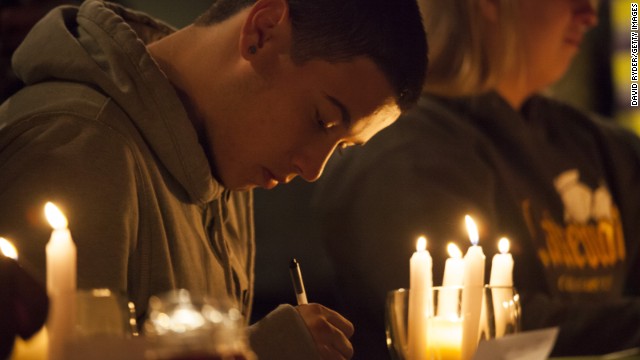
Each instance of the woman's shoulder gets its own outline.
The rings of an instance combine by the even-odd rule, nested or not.
[[[545,117],[553,120],[562,118],[563,126],[570,128],[575,131],[588,131],[597,133],[607,136],[626,136],[638,137],[634,132],[617,121],[613,116],[609,116],[590,110],[581,108],[577,106],[549,96],[541,95],[536,95],[529,100],[525,106],[530,117]]]

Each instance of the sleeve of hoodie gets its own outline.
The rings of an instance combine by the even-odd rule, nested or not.
[[[68,219],[71,233],[78,250],[78,288],[106,287],[123,291],[127,290],[127,262],[135,243],[138,226],[138,191],[136,187],[136,167],[133,155],[118,134],[102,124],[80,116],[57,112],[35,115],[5,127],[0,134],[0,201],[1,206],[0,234],[10,238],[16,245],[23,265],[33,271],[38,278],[44,282],[45,276],[45,246],[52,230],[45,218],[43,209],[46,202],[50,201],[57,205]]]
[[[251,347],[260,360],[297,360],[301,359],[312,360],[321,360],[310,332],[296,309],[290,305],[283,304],[270,313],[261,320],[249,327],[249,336]]]

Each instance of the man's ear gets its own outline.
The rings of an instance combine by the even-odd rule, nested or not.
[[[480,11],[482,15],[488,22],[492,23],[496,23],[498,20],[498,7],[497,0],[478,0],[478,6]]]
[[[281,46],[289,47],[291,36],[291,26],[289,16],[289,8],[287,0],[258,0],[250,9],[242,27],[240,38],[240,52],[245,59],[255,55],[259,51],[268,46],[274,47],[278,52]]]

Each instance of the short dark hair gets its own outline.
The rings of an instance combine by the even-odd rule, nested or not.
[[[394,89],[396,100],[401,110],[405,111],[415,104],[422,90],[427,66],[427,42],[418,6],[415,0],[288,0],[290,15],[293,31],[292,60],[299,64],[312,59],[320,59],[332,62],[346,61],[357,56],[367,56],[378,66]],[[256,0],[216,0],[210,8],[195,21],[195,25],[209,25],[221,22],[254,3]]]

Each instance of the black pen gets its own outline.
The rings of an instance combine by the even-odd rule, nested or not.
[[[300,267],[298,261],[294,258],[292,258],[289,267],[290,272],[298,305],[308,304],[307,298],[301,273]]]

